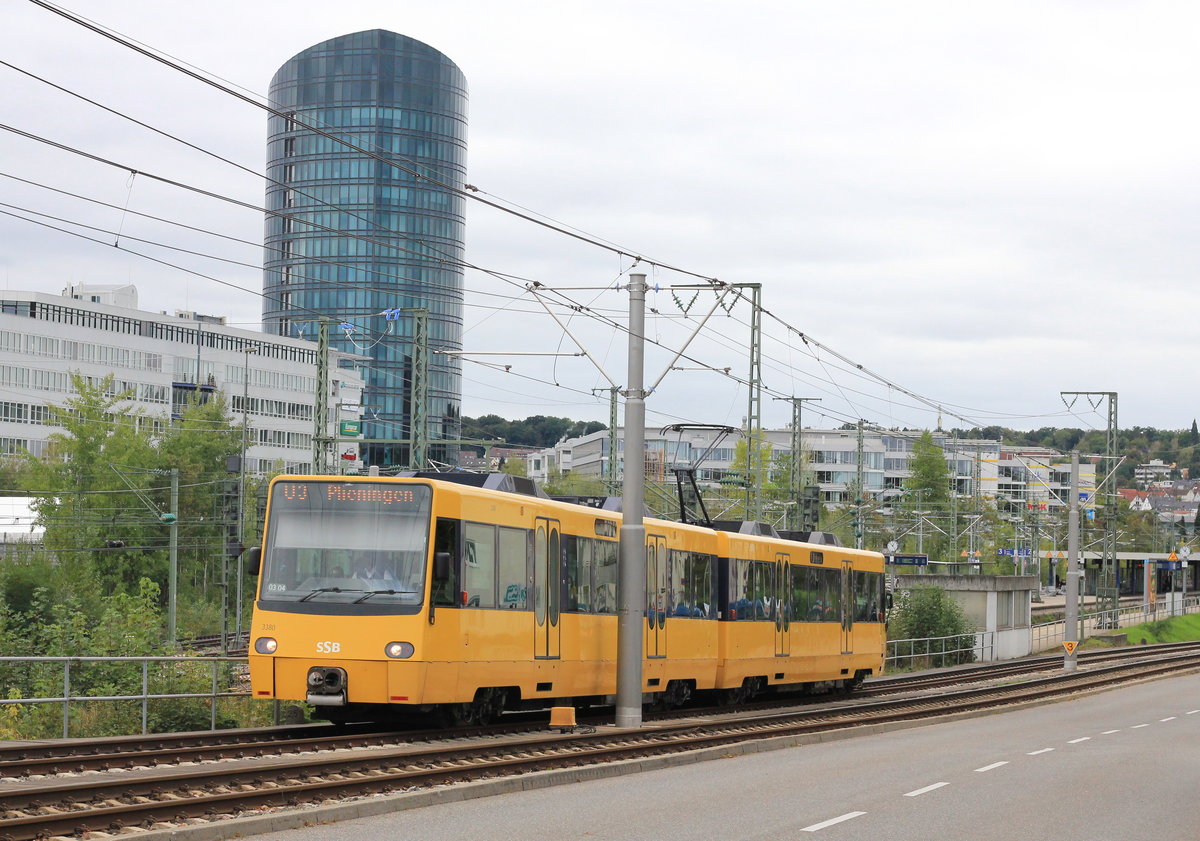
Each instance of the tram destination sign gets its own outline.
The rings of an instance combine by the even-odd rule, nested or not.
[[[334,508],[363,510],[383,507],[405,510],[420,510],[428,504],[431,488],[423,483],[361,482],[314,480],[295,481],[291,480],[276,481],[271,486],[272,504],[286,508],[312,510]]]

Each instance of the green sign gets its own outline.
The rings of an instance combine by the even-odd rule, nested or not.
[[[342,436],[357,436],[361,434],[361,421],[340,421],[339,434]]]

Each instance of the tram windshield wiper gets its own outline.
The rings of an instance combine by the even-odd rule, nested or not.
[[[345,589],[337,587],[328,587],[324,588],[318,588],[313,590],[307,595],[298,600],[301,602],[305,602],[317,595],[323,593],[342,593],[363,592],[359,589]]]
[[[417,595],[417,591],[411,591],[388,589],[381,589],[366,592],[352,603],[356,604],[361,603],[375,595],[385,594],[388,595]]]

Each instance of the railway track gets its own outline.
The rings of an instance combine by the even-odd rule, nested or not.
[[[203,821],[221,820],[250,812],[375,794],[414,791],[438,785],[727,746],[744,741],[778,739],[797,743],[822,732],[919,720],[1037,702],[1155,677],[1200,671],[1200,652],[1194,645],[1187,650],[1141,651],[1141,658],[1117,662],[1090,662],[1078,671],[1023,681],[817,708],[727,713],[715,716],[675,718],[631,731],[602,726],[593,733],[553,734],[527,732],[414,742],[411,735],[359,734],[324,739],[313,733],[294,741],[316,740],[298,752],[281,755],[234,756],[168,765],[141,764],[104,771],[74,771],[0,782],[0,838],[21,841],[96,832],[123,835]],[[368,745],[347,745],[336,739],[382,737]]]
[[[458,738],[490,738],[545,730],[545,713],[507,716],[503,725],[445,730],[383,730],[366,724],[343,732],[324,724],[106,738],[94,740],[61,740],[0,744],[0,781],[38,776],[173,765],[188,762],[211,762],[317,751],[343,750]],[[813,696],[781,696],[739,707],[739,713],[767,713],[794,708],[799,704],[814,712],[854,705],[862,699],[903,695],[937,688],[1008,679],[1015,676],[1044,672],[1061,666],[1062,658],[1047,656],[997,664],[957,667],[934,673],[923,673],[873,679],[852,694]],[[1080,663],[1086,665],[1156,656],[1166,652],[1200,652],[1200,643],[1181,643],[1151,647],[1118,649],[1081,654]],[[690,718],[731,715],[728,707],[710,707],[646,713],[646,721],[669,722],[685,715]],[[612,717],[581,718],[581,724],[601,725]]]

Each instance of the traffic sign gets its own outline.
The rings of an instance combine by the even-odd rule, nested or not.
[[[1178,555],[1173,551],[1168,555],[1167,561],[1178,561],[1179,559]]]
[[[339,425],[339,434],[342,436],[357,436],[361,434],[361,421],[341,421]]]
[[[1077,647],[1078,643],[1077,641],[1064,641],[1063,646],[1065,650],[1068,655],[1072,655]]]
[[[888,555],[888,563],[898,565],[914,565],[923,566],[928,564],[928,555],[924,554],[915,554],[911,555]]]

